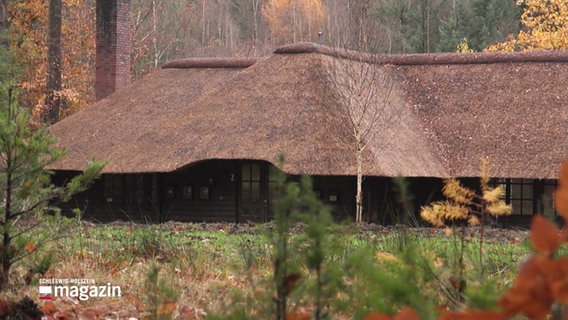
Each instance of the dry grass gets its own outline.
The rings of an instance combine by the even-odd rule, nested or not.
[[[56,309],[78,317],[85,312],[93,312],[100,318],[124,319],[131,317],[137,318],[149,316],[148,310],[152,307],[148,304],[147,276],[152,264],[160,267],[159,278],[163,280],[167,286],[174,289],[179,295],[176,312],[181,313],[194,314],[197,318],[209,312],[219,312],[230,305],[236,290],[242,292],[255,289],[250,283],[249,271],[256,278],[261,278],[268,274],[268,264],[255,257],[253,262],[248,263],[250,269],[244,270],[250,236],[245,234],[231,234],[220,225],[216,231],[197,230],[191,231],[194,225],[175,230],[181,225],[173,226],[100,225],[98,226],[87,224],[70,232],[68,236],[57,242],[49,244],[41,250],[54,252],[56,261],[44,276],[36,275],[31,284],[24,284],[24,277],[33,259],[21,263],[14,268],[13,277],[14,291],[7,295],[14,299],[27,295],[38,301],[38,278],[67,279],[94,279],[97,285],[109,284],[121,286],[123,296],[119,298],[91,298],[85,302],[74,299],[55,299]],[[255,236],[256,242],[260,236]]]
[[[163,225],[142,226],[131,224],[96,225],[85,224],[72,230],[61,240],[48,244],[42,252],[49,250],[55,254],[56,261],[42,278],[68,279],[73,278],[94,279],[98,285],[108,283],[121,286],[123,294],[121,298],[90,298],[87,302],[71,298],[57,299],[52,303],[38,302],[45,310],[48,306],[73,318],[96,319],[137,319],[152,318],[149,292],[147,288],[148,273],[153,264],[160,267],[159,278],[178,295],[173,316],[178,319],[200,319],[209,314],[226,314],[227,310],[240,305],[251,314],[262,314],[270,304],[271,247],[267,238],[263,236],[266,226],[238,227],[220,224],[206,225],[170,223]],[[369,225],[358,229],[346,239],[350,239],[334,258],[339,262],[352,250],[367,244],[372,244],[377,252],[388,252],[396,254],[399,249],[398,235],[392,229]],[[489,242],[506,245],[495,249],[495,260],[500,264],[495,267],[502,281],[509,281],[515,271],[507,266],[516,264],[523,256],[516,253],[527,251],[520,245],[527,233],[522,231],[506,231],[489,233],[495,235]],[[25,284],[23,278],[33,258],[16,266],[13,273],[14,291],[5,295],[14,301],[26,295],[39,302],[37,276],[32,284]],[[425,242],[424,246],[433,248],[442,244],[448,245],[448,236],[439,230],[427,229],[410,230],[425,241],[441,238],[440,242]],[[434,255],[443,258],[452,254],[446,247]],[[166,289],[162,288],[158,293],[165,296]],[[298,304],[299,308],[307,307],[304,302]],[[493,250],[488,245],[488,255]],[[301,226],[294,231],[301,232]]]

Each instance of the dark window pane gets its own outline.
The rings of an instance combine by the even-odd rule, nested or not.
[[[525,200],[526,201],[522,201],[522,214],[525,215],[532,215],[533,213],[533,201]]]
[[[260,200],[260,182],[251,182],[251,197],[252,201],[256,201]]]
[[[250,181],[250,164],[248,163],[242,165],[242,180],[245,181]]]
[[[201,186],[200,189],[200,200],[209,200],[210,198],[209,187],[207,186]]]
[[[241,193],[243,202],[244,201],[250,201],[251,199],[251,193],[250,188],[251,190],[251,184],[252,183],[243,181],[242,184],[242,188]]]
[[[513,209],[513,214],[522,214],[522,204],[520,200],[514,200],[510,202],[512,203],[511,204]]]
[[[260,165],[256,163],[254,163],[250,166],[252,167],[251,169],[252,173],[251,180],[254,181],[260,181]]]
[[[523,199],[532,199],[533,197],[533,186],[532,182],[521,185],[523,186],[522,187],[522,191]]]
[[[522,199],[522,185],[518,184],[513,184],[511,187],[511,198],[514,199]]]

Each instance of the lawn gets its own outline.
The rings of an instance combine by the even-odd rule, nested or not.
[[[130,223],[97,224],[83,222],[72,227],[58,239],[44,244],[34,253],[16,265],[12,274],[13,291],[5,294],[6,300],[15,301],[26,295],[33,299],[51,318],[116,319],[168,318],[189,319],[216,318],[267,318],[274,313],[275,284],[273,274],[275,249],[273,238],[275,223],[260,225],[200,224],[169,223],[158,225],[142,225]],[[453,230],[424,228],[382,227],[371,225],[334,225],[326,229],[320,278],[315,274],[307,261],[311,249],[305,225],[299,224],[289,229],[287,261],[290,275],[288,304],[290,313],[307,313],[313,310],[318,296],[331,318],[362,318],[370,311],[393,312],[408,304],[420,309],[421,315],[434,317],[438,305],[456,309],[465,308],[496,308],[495,301],[513,283],[519,264],[531,251],[527,241],[528,232],[502,229],[488,229],[480,257],[478,228],[463,229],[468,233],[460,237],[461,228]],[[120,286],[121,297],[55,297],[51,300],[39,300],[39,279],[91,279],[99,286]],[[29,271],[43,269],[37,267],[47,252],[54,254],[43,275]]]

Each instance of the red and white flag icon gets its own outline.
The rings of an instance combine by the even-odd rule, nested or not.
[[[51,300],[53,299],[52,294],[52,286],[39,286],[39,299],[42,300]]]

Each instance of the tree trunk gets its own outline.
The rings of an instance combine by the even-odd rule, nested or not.
[[[46,97],[45,103],[47,108],[47,113],[44,120],[49,124],[52,124],[58,121],[61,107],[61,85],[62,63],[61,37],[62,9],[62,0],[49,0],[49,20],[47,70]]]
[[[254,38],[255,44],[257,40],[258,42],[258,8],[259,4],[258,0],[253,0],[252,3],[253,12],[254,18]]]
[[[5,185],[4,214],[3,221],[1,221],[2,231],[2,244],[0,250],[1,267],[0,274],[0,291],[3,291],[7,289],[9,284],[9,271],[12,263],[11,258],[10,245],[11,247],[10,228],[12,221],[13,179],[12,174],[14,169],[12,158],[15,153],[14,146],[11,140],[6,146],[5,150],[2,150],[6,153],[5,166]],[[15,121],[13,112],[12,99],[12,92],[9,88],[7,106],[8,110],[8,121]]]
[[[0,291],[5,291],[9,286],[9,273],[12,263],[12,259],[10,250],[11,246],[11,242],[10,235],[8,229],[3,230],[3,237],[1,253],[2,264],[0,272]],[[5,214],[8,216],[8,213]]]
[[[0,45],[5,47],[6,51],[9,51],[9,38],[8,31],[9,27],[8,18],[8,0],[0,0]]]
[[[6,228],[11,224],[12,180],[11,171],[12,170],[11,159],[12,158],[8,157],[7,161],[6,186],[5,213],[4,220],[2,224],[3,228],[2,241],[2,246],[0,249],[1,269],[0,272],[0,291],[3,291],[7,289],[9,284],[9,272],[11,265],[11,257],[10,246],[11,248],[10,228]]]
[[[362,150],[358,145],[358,149],[356,153],[357,169],[357,175],[356,198],[356,222],[358,223],[362,222],[363,203],[362,184],[363,177],[362,164],[363,161],[362,156]]]
[[[159,63],[158,43],[157,36],[157,14],[156,1],[152,0],[152,42],[154,58],[153,65],[154,68],[157,68]]]

